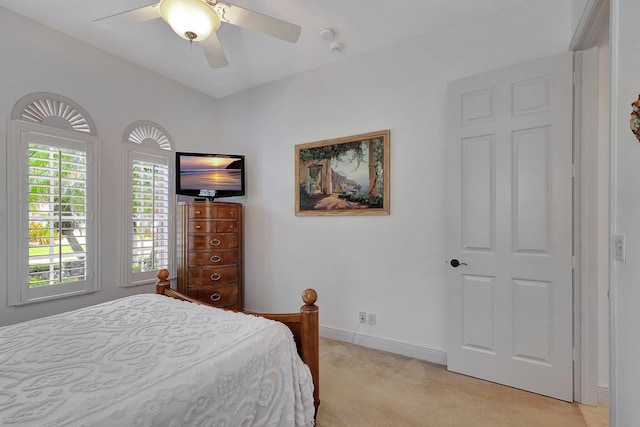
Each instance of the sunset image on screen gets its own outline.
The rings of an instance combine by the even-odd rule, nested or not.
[[[197,156],[182,156],[180,159],[180,171],[181,185],[183,189],[199,190],[208,189],[240,191],[242,186],[241,180],[242,176],[241,162],[238,158]]]

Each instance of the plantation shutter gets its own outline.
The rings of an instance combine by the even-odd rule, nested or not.
[[[170,173],[169,162],[167,158],[138,152],[130,152],[131,189],[130,210],[131,215],[130,244],[130,274],[128,283],[133,284],[155,280],[158,270],[170,267],[169,259],[170,245]]]
[[[28,211],[29,249],[29,288],[53,285],[87,279],[87,269],[86,261],[87,253],[87,158],[85,150],[29,143],[28,154],[29,207]]]
[[[99,290],[99,282],[96,272],[97,247],[96,212],[96,173],[93,161],[97,139],[90,135],[11,120],[9,124],[9,134],[12,142],[8,147],[8,162],[7,175],[16,185],[8,186],[7,191],[9,228],[8,232],[9,252],[8,257],[9,305],[18,305]]]

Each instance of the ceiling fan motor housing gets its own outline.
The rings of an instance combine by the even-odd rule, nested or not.
[[[218,29],[220,25],[220,20],[218,15],[204,0],[161,0],[158,6],[159,12],[163,20],[169,24],[175,33],[186,40],[193,41],[201,41],[206,39],[210,34]]]

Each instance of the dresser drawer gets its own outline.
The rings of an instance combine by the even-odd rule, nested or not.
[[[188,290],[188,296],[218,307],[224,307],[237,309],[237,286],[227,286],[229,287],[224,287],[201,290]]]
[[[188,271],[188,287],[217,286],[232,284],[237,282],[238,272],[238,266],[228,266],[226,267],[222,267],[203,269],[197,269],[193,268]]]
[[[237,219],[239,215],[238,214],[239,210],[238,207],[226,206],[217,206],[216,218],[221,219]]]
[[[187,248],[189,250],[224,249],[238,248],[239,239],[238,238],[238,234],[218,234],[198,235],[194,234],[189,237]]]
[[[203,203],[202,205],[188,206],[188,218],[193,219],[236,219],[239,217],[238,212],[238,207],[228,206],[216,206],[211,204]]]
[[[188,266],[206,266],[229,265],[234,265],[238,264],[238,250],[230,250],[226,251],[188,252]]]
[[[190,220],[188,226],[188,233],[212,233],[216,232],[221,233],[229,233],[238,231],[238,221],[219,221],[197,220]]]
[[[237,233],[239,228],[238,227],[238,222],[236,221],[216,221],[216,232],[221,233]]]
[[[188,233],[214,233],[216,230],[216,221],[198,220],[191,220],[188,224]]]
[[[188,209],[188,218],[199,219],[206,219],[215,218],[215,214],[216,208],[210,204],[206,203],[201,204],[189,206]]]

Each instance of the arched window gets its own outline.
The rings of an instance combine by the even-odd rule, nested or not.
[[[97,228],[99,222],[97,206],[97,174],[93,160],[97,149],[96,129],[88,113],[72,100],[53,93],[36,93],[24,97],[15,104],[9,124],[7,173],[9,182],[16,183],[8,188],[8,215],[10,224],[15,225],[9,228],[9,246],[17,249],[9,252],[9,304],[18,305],[99,290]]]
[[[128,286],[150,283],[155,281],[158,270],[164,268],[174,271],[174,218],[175,204],[173,170],[174,156],[171,139],[167,132],[160,125],[147,121],[137,121],[128,126],[123,134],[124,158],[126,162],[126,170],[129,177],[127,181],[126,198],[124,237],[126,258],[124,284]]]

